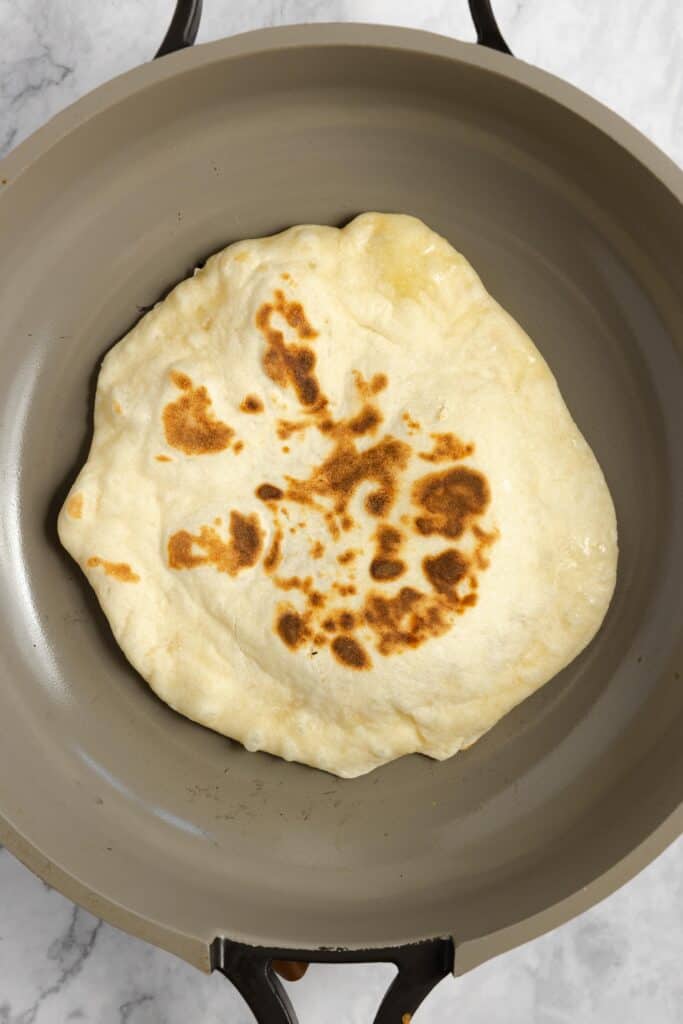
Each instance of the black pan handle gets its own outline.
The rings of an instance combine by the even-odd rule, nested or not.
[[[276,960],[307,962],[349,963],[390,962],[398,966],[398,973],[389,988],[375,1016],[374,1024],[409,1024],[412,1016],[432,989],[454,969],[454,945],[452,939],[432,939],[401,947],[375,948],[364,950],[323,949],[310,951],[277,949],[251,946],[218,937],[211,945],[211,967],[224,974],[240,992],[260,1024],[297,1024],[297,1018],[282,984],[273,971],[272,962]]]
[[[477,34],[477,42],[482,45],[506,54],[512,53],[500,31],[489,0],[469,0],[470,11]]]
[[[203,0],[177,0],[176,8],[167,32],[156,54],[155,59],[188,47],[192,46],[196,40],[202,13]]]
[[[160,57],[190,46],[195,42],[202,13],[202,0],[177,0],[176,8],[169,29],[155,57]],[[506,54],[512,54],[500,31],[489,0],[469,0],[470,11],[477,33],[477,43]]]

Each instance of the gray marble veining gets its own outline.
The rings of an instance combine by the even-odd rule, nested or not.
[[[446,979],[414,1019],[416,1024],[639,1024],[679,1024],[683,1019],[683,842],[679,841],[629,884],[594,909],[562,927],[458,980]],[[6,851],[0,849],[0,1024],[187,1024],[252,1024],[242,1000],[220,976],[206,977],[180,961],[98,921],[35,878]],[[683,165],[683,3],[671,0],[495,0],[501,26],[515,54],[577,85],[617,111]],[[149,58],[160,41],[174,5],[172,0],[0,0],[0,156],[62,108],[100,83]],[[206,0],[201,41],[266,25],[312,21],[350,20],[408,25],[471,40],[474,36],[464,0]],[[315,968],[291,990],[303,1024],[367,1024],[393,972],[388,965]]]

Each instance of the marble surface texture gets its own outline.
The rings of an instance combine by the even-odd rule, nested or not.
[[[446,979],[415,1017],[415,1024],[566,1024],[677,1024],[683,1020],[683,842],[679,841],[627,886],[579,918],[461,979]],[[0,1024],[58,1024],[76,1020],[89,1024],[246,1024],[253,1018],[221,976],[206,977],[169,955],[121,933],[78,908],[31,875],[5,850],[0,850]],[[677,162],[683,164],[683,3],[672,0],[496,0],[501,26],[516,55],[578,85],[636,125]],[[170,0],[0,0],[0,156],[61,109],[100,83],[151,57],[174,6]],[[205,0],[201,41],[266,25],[309,21],[352,20],[412,25],[464,39],[474,38],[464,0]],[[315,967],[291,991],[303,1024],[367,1024],[393,970],[388,966]]]

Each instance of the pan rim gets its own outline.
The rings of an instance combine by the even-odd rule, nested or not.
[[[618,144],[657,178],[679,202],[683,203],[683,170],[640,131],[619,115],[575,86],[548,72],[528,64],[518,58],[489,49],[476,43],[466,42],[423,30],[374,24],[329,22],[258,29],[194,46],[128,70],[97,87],[56,114],[0,160],[0,173],[9,185],[65,136],[132,93],[139,92],[201,66],[275,50],[328,46],[355,46],[367,48],[397,50],[439,57],[475,66],[523,85],[543,95],[592,124]]]
[[[198,67],[274,50],[328,46],[350,46],[411,52],[473,65],[534,90],[598,128],[657,178],[679,203],[683,203],[683,171],[635,127],[578,89],[547,72],[478,45],[419,30],[367,24],[330,23],[261,29],[191,48],[131,70],[102,85],[63,110],[0,161],[0,176],[9,182],[0,191],[0,203],[10,195],[12,183],[70,133],[124,99]],[[605,897],[640,871],[683,832],[683,802],[620,860],[575,893],[535,914],[515,922],[501,932],[457,944],[456,971],[462,972],[573,917]],[[75,877],[30,842],[0,811],[0,839],[31,871],[92,912],[123,929],[172,952],[206,971],[210,970],[208,945],[214,936],[203,939],[179,933],[107,898]]]

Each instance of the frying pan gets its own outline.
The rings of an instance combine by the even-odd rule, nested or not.
[[[420,32],[358,25],[322,25],[265,30],[191,49],[201,4],[181,1],[161,52],[182,51],[127,73],[74,104],[0,164],[0,385],[2,482],[0,730],[0,838],[32,871],[99,916],[207,970],[218,969],[234,981],[262,1024],[295,1021],[270,961],[394,961],[400,969],[375,1019],[382,1024],[404,1020],[445,972],[463,972],[576,914],[634,874],[681,832],[683,781],[683,657],[680,580],[683,568],[683,312],[679,277],[683,259],[683,174],[637,132],[580,92],[506,54],[487,2],[471,3],[481,46]],[[340,224],[364,209],[411,212],[439,231],[470,259],[491,291],[535,339],[556,374],[570,408],[604,468],[618,514],[621,552],[617,593],[599,637],[574,663],[466,752],[441,764],[415,755],[348,781],[242,748],[180,717],[156,699],[125,661],[77,568],[58,547],[55,516],[87,448],[96,373],[102,355],[154,301],[215,249],[300,222]]]

